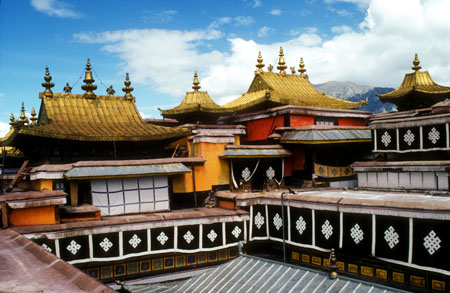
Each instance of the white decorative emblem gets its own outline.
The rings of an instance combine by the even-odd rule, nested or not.
[[[267,169],[266,174],[267,178],[271,180],[272,179],[273,179],[275,175],[275,171],[271,166]]]
[[[424,243],[423,244],[425,248],[426,248],[430,255],[432,255],[437,251],[439,250],[441,246],[440,245],[441,241],[440,239],[432,229],[424,239]]]
[[[51,253],[52,251],[52,250],[49,246],[44,243],[43,245],[42,243],[42,247],[47,251]]]
[[[386,148],[391,142],[391,137],[387,131],[384,131],[386,132],[382,135],[381,140],[381,141],[385,146]]]
[[[246,180],[246,182],[250,179],[250,175],[251,175],[249,168],[248,170],[248,167],[244,167],[246,168],[243,170],[241,175],[245,182]]]
[[[102,249],[106,252],[113,246],[113,244],[109,239],[105,237],[101,243],[99,244]]]
[[[300,234],[301,236],[303,233],[306,229],[306,222],[301,215],[298,220],[296,222],[296,228]]]
[[[391,249],[396,246],[399,242],[399,236],[398,234],[392,226],[391,226],[383,233],[385,234],[384,238],[385,240],[388,244]]]
[[[255,217],[255,224],[258,229],[259,229],[263,226],[265,221],[264,222],[264,217],[262,216],[260,212],[259,211]]]
[[[167,241],[169,239],[167,235],[162,231],[157,238],[157,240],[162,244],[160,245],[164,245]]]
[[[75,240],[72,240],[68,246],[65,248],[74,255],[80,250],[81,246],[82,245],[78,244]]]
[[[359,244],[364,238],[364,233],[363,231],[357,223],[351,228],[351,234],[350,234],[356,244]]]
[[[183,237],[188,244],[190,244],[195,237],[194,237],[192,233],[188,230],[184,235]]]
[[[327,240],[330,238],[333,233],[333,228],[329,221],[327,219],[322,226],[322,230],[321,231],[324,236]]]
[[[242,231],[238,226],[235,226],[235,227],[231,233],[232,233],[235,238],[238,238],[240,234]]]
[[[132,237],[131,239],[130,237],[129,244],[134,248],[135,248],[141,243],[141,239],[136,235],[138,234],[134,234]]]
[[[410,147],[413,142],[414,142],[415,138],[414,134],[408,129],[408,130],[404,136],[404,140]]]
[[[212,228],[210,232],[207,236],[210,240],[211,242],[215,242],[214,241],[217,237],[218,236],[216,232],[215,232]]]
[[[277,212],[273,219],[273,223],[275,227],[277,230],[278,231],[281,227],[283,224],[282,220],[278,213]]]
[[[439,130],[438,132],[434,126],[428,134],[428,138],[433,144],[437,144],[435,143],[440,139],[440,135]]]

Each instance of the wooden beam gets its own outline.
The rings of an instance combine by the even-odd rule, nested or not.
[[[23,177],[24,174],[23,174],[29,161],[27,160],[25,160],[9,186],[7,187],[5,191],[7,192],[12,190],[17,184],[19,182],[20,182]]]
[[[8,210],[6,202],[1,202],[0,205],[1,205],[2,221],[2,228],[8,228],[9,223],[8,222]]]

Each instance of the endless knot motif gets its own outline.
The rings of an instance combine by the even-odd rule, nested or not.
[[[141,243],[141,239],[136,235],[138,234],[134,234],[129,240],[129,244],[134,248],[135,248]]]
[[[245,180],[243,181],[248,181],[250,177],[251,174],[249,169],[248,168],[247,166],[242,172],[242,174],[241,174],[243,179]]]
[[[359,244],[364,238],[364,233],[363,231],[357,223],[351,228],[351,234],[350,234],[356,244]]]
[[[183,237],[188,244],[190,244],[195,237],[192,234],[189,230],[188,230]]]
[[[106,252],[113,246],[113,244],[109,239],[105,237],[101,243],[99,244],[102,249]]]
[[[266,172],[266,174],[267,178],[271,180],[272,179],[274,178],[275,174],[275,170],[270,166]]]
[[[438,132],[434,126],[428,134],[428,138],[433,144],[437,144],[435,143],[440,139],[440,135],[439,130]]]
[[[235,238],[238,238],[240,234],[242,231],[238,226],[235,226],[235,227],[231,233],[232,233]]]
[[[412,130],[408,130],[404,136],[404,140],[410,147],[413,142],[414,142],[415,138],[414,134],[410,131]]]
[[[330,238],[333,233],[333,228],[329,221],[327,219],[322,226],[322,230],[321,231],[324,236],[327,240]]]
[[[301,215],[298,220],[296,222],[296,228],[300,234],[301,236],[303,233],[306,229],[306,222]]]
[[[425,248],[426,248],[430,255],[432,255],[437,251],[439,250],[441,246],[440,245],[441,241],[440,239],[432,229],[424,239],[424,243],[423,244]]]
[[[210,240],[211,242],[215,242],[214,241],[217,237],[218,236],[216,232],[215,232],[212,228],[210,232],[207,236]]]
[[[333,167],[332,172],[333,176],[336,176],[338,172],[335,167],[334,169]]]
[[[281,227],[283,224],[282,220],[278,213],[277,212],[273,219],[273,223],[277,230],[278,231]]]
[[[264,222],[264,217],[262,216],[260,212],[259,211],[255,217],[255,224],[258,229],[259,229],[263,226],[265,221]]]
[[[68,246],[65,248],[74,255],[81,249],[81,245],[79,244],[74,240],[72,240]]]
[[[44,243],[43,242],[42,246],[44,249],[51,253],[52,251],[52,250],[49,246]]]
[[[384,238],[385,240],[388,244],[391,249],[396,246],[399,242],[399,236],[398,234],[392,226],[391,226],[383,233],[385,234]]]
[[[162,231],[157,238],[157,240],[162,244],[160,245],[164,245],[167,241],[169,239],[167,235]]]
[[[387,131],[384,131],[386,132],[382,135],[381,140],[381,141],[385,146],[386,148],[391,142],[391,137]]]

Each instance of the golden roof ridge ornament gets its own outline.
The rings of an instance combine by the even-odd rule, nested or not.
[[[49,68],[47,66],[46,69],[44,78],[45,82],[40,84],[45,88],[44,92],[44,96],[49,97],[51,97],[53,93],[52,92],[51,88],[55,86],[55,84],[50,82],[52,79],[52,78],[49,72]]]
[[[257,61],[258,63],[256,64],[257,70],[256,69],[255,73],[259,72],[263,72],[263,67],[264,69],[265,64],[263,64],[263,60],[262,55],[260,50],[258,56]]]
[[[199,92],[197,91],[201,88],[199,84],[200,84],[198,79],[197,70],[195,70],[193,83],[192,90],[193,88],[195,92]]]
[[[125,94],[124,96],[126,98],[124,99],[131,100],[134,98],[131,94],[131,93],[134,89],[135,88],[131,87],[130,88],[131,82],[129,78],[129,74],[127,71],[126,76],[126,78],[124,83],[125,87],[121,90],[126,93]]]
[[[29,121],[28,120],[26,116],[25,111],[24,102],[22,101],[21,111],[20,120],[21,121],[25,123]]]
[[[32,125],[35,125],[38,119],[36,116],[36,112],[34,107],[33,107],[31,112],[31,116],[30,120],[32,121]]]
[[[302,56],[300,59],[299,67],[301,67],[297,70],[300,72],[300,76],[305,76],[305,72],[308,70],[305,69],[305,65]]]
[[[12,114],[11,112],[10,121],[9,126],[10,124],[12,128],[14,126],[16,122],[14,116],[13,112]]]
[[[95,81],[92,76],[90,61],[89,57],[87,60],[85,75],[85,79],[82,81],[86,84],[81,86],[82,90],[84,90],[86,91],[84,95],[84,97],[91,99],[93,99],[96,97],[95,93],[92,92],[97,89],[97,85],[92,84],[95,82]]]
[[[415,57],[413,61],[413,65],[415,66],[411,67],[411,69],[417,72],[418,71],[423,67],[419,66],[420,62],[419,58],[418,60],[418,55],[416,52]]]
[[[281,47],[280,46],[279,59],[277,68],[280,72],[279,73],[283,75],[286,75],[285,69],[287,69],[287,66],[285,64],[283,48]]]

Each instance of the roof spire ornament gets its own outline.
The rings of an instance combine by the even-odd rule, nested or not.
[[[44,92],[44,96],[49,97],[51,97],[53,93],[52,92],[51,88],[54,87],[54,83],[49,82],[53,79],[52,78],[51,75],[50,75],[48,67],[46,67],[46,70],[44,78],[45,82],[41,84],[45,89]]]
[[[92,92],[97,89],[97,85],[92,84],[95,82],[95,81],[92,76],[91,68],[90,64],[90,60],[88,57],[87,61],[85,75],[85,79],[82,81],[86,84],[84,85],[82,85],[81,88],[86,91],[84,95],[85,97],[90,99],[94,99],[96,95]]]
[[[413,65],[414,65],[411,69],[415,71],[418,71],[423,67],[419,66],[420,62],[418,58],[418,54],[416,52],[415,57],[413,61]]]
[[[258,63],[256,65],[257,69],[256,72],[262,72],[265,65],[264,63],[263,65],[263,59],[261,53],[261,52],[260,50],[258,56],[257,61]]]
[[[38,118],[36,116],[35,108],[33,107],[31,112],[31,116],[30,120],[32,121],[32,125],[35,125]]]
[[[28,122],[28,120],[25,114],[25,110],[24,103],[22,100],[22,104],[21,109],[20,121],[27,122]]]
[[[286,67],[285,63],[283,49],[284,48],[280,47],[279,58],[277,69],[281,72],[278,72],[283,75],[286,75],[285,69],[287,69],[287,65]]]
[[[195,70],[193,84],[192,89],[193,87],[194,91],[198,91],[201,88],[199,84],[200,84],[198,79],[197,70]]]
[[[297,70],[300,72],[300,76],[305,76],[306,68],[305,70],[305,65],[302,57],[300,58],[300,62],[299,67],[301,67]]]
[[[67,94],[71,94],[72,88],[69,84],[68,81],[63,89],[63,91]]]
[[[9,125],[14,126],[16,122],[14,116],[13,112],[12,114],[11,112],[10,121]]]
[[[125,94],[124,96],[126,98],[124,99],[131,100],[133,99],[133,95],[132,97],[131,93],[134,89],[135,88],[131,87],[130,88],[131,82],[129,78],[129,74],[127,71],[126,76],[126,78],[124,83],[125,87],[121,90],[126,93]]]

